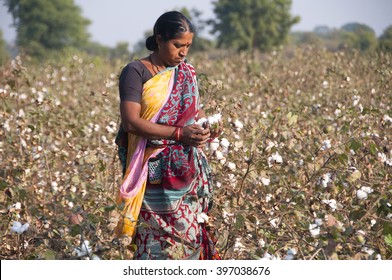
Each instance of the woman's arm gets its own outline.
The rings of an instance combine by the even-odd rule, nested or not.
[[[141,106],[139,103],[130,101],[122,101],[120,104],[120,110],[123,129],[128,132],[150,139],[175,139],[175,133],[176,127],[153,123],[147,120],[140,118]],[[196,146],[200,146],[206,143],[210,136],[209,128],[204,129],[197,125],[191,125],[182,128],[181,141],[189,145]]]

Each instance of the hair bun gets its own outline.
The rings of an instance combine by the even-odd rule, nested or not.
[[[151,51],[154,51],[158,49],[158,43],[157,45],[156,39],[154,35],[150,36],[146,39],[146,48]]]

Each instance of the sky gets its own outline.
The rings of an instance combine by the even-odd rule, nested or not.
[[[92,40],[113,48],[117,42],[128,42],[130,46],[144,39],[144,33],[152,28],[157,18],[164,12],[185,7],[189,9],[195,8],[202,12],[201,18],[210,19],[214,17],[213,6],[214,0],[166,0],[162,1],[156,0],[73,0],[81,8],[83,16],[92,22],[88,29]],[[339,28],[348,23],[355,22],[369,25],[375,31],[378,37],[392,22],[392,0],[292,0],[291,15],[301,17],[301,22],[293,26],[292,31],[312,31],[316,26],[325,25],[331,28]],[[3,32],[3,38],[10,43],[15,39],[15,29],[11,27],[12,23],[12,18],[3,4],[4,0],[0,0],[0,28]],[[206,31],[200,35],[210,39],[214,37]]]

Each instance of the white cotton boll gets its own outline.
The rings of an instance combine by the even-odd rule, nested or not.
[[[23,118],[25,117],[25,113],[23,109],[19,109],[18,116],[18,117]]]
[[[261,180],[261,181],[264,186],[268,186],[270,184],[270,180],[271,179],[267,178],[262,177]]]
[[[353,105],[354,107],[357,106],[360,100],[360,96],[354,95],[352,99],[353,101]]]
[[[369,187],[363,186],[358,190],[357,190],[356,194],[358,199],[363,200],[367,198],[369,194],[373,192],[373,189]]]
[[[197,214],[197,222],[200,224],[204,223],[208,223],[209,219],[209,217],[204,213],[199,213],[201,214]]]
[[[272,227],[277,228],[278,226],[279,218],[275,218],[269,221],[269,222]]]
[[[7,119],[3,124],[3,128],[8,132],[10,132],[11,129],[10,128],[9,121],[11,120]]]
[[[272,259],[272,255],[268,253],[265,253],[262,258],[262,260],[271,260]]]
[[[225,138],[222,138],[220,141],[220,146],[223,148],[228,149],[230,145],[229,141]]]
[[[320,234],[320,227],[316,224],[309,224],[309,230],[312,237],[316,237],[317,236]]]
[[[265,201],[266,199],[266,203],[267,202],[271,201],[273,196],[271,196],[273,195],[268,193],[266,196]]]
[[[335,211],[337,208],[337,203],[335,199],[332,199],[328,200],[322,200],[322,202],[328,205],[332,210],[333,211]]]
[[[362,185],[361,190],[369,194],[373,192],[373,189],[369,187],[363,186]]]
[[[387,122],[392,123],[392,118],[388,115],[385,114],[383,117],[383,121]]]
[[[237,119],[234,121],[234,125],[237,131],[240,131],[243,127],[243,126],[242,122]]]
[[[368,193],[360,189],[358,191],[357,189],[356,195],[358,199],[363,200],[367,198],[368,197]]]
[[[16,221],[14,221],[12,226],[10,230],[12,232],[14,232],[18,234],[21,234],[27,230],[29,226],[29,223],[26,223],[22,225],[20,222]]]
[[[198,119],[196,122],[197,125],[202,126],[203,126],[204,123],[207,122],[207,118],[203,117],[203,118]]]
[[[21,208],[21,203],[19,202],[17,202],[13,205],[16,210],[20,210]]]
[[[328,88],[328,81],[323,81],[322,86],[324,88]]]
[[[209,144],[209,148],[213,151],[217,151],[219,147],[220,143],[219,145],[219,140],[216,138],[212,140]]]
[[[220,113],[216,113],[218,114],[215,114],[211,116],[208,117],[208,123],[211,125],[217,123],[221,120],[222,116]]]
[[[327,174],[323,174],[321,178],[319,179],[319,183],[323,188],[327,188],[328,185],[331,181],[332,175],[329,173],[325,173]]]
[[[323,150],[327,150],[331,148],[331,141],[327,139],[328,140],[324,140],[322,144],[322,146],[320,150],[325,151]]]
[[[217,150],[216,152],[215,150],[215,155],[217,160],[220,160],[224,158],[223,153],[222,152]]]
[[[268,162],[270,168],[274,163],[281,164],[283,161],[282,157],[280,156],[278,152],[274,153],[276,154],[272,154],[269,158],[268,156]]]
[[[241,241],[241,238],[236,238],[236,240],[234,246],[234,251],[241,251],[246,248],[245,247],[240,241]]]
[[[316,220],[315,218],[315,223],[317,226],[321,226],[323,223],[322,219],[318,218]]]
[[[261,238],[258,242],[258,245],[262,248],[265,246],[266,242],[262,239]]]
[[[294,260],[295,258],[295,256],[293,255],[287,254],[289,255],[285,255],[287,256],[283,259],[286,260]]]
[[[101,137],[101,141],[106,144],[109,144],[109,142],[105,135],[102,135]]]
[[[80,257],[90,254],[92,252],[92,248],[89,245],[89,241],[87,240],[85,240],[80,246],[74,249],[74,252],[76,252],[77,256]]]
[[[220,161],[219,161],[222,166],[226,163],[226,159],[224,156],[221,160],[220,158]]]
[[[297,250],[294,248],[290,248],[287,253],[288,254],[292,255],[296,255],[297,254]]]
[[[380,153],[379,151],[378,155],[377,155],[379,160],[383,163],[387,161],[387,157],[384,153]]]
[[[283,259],[288,260],[294,260],[295,258],[295,256],[297,253],[296,249],[292,248],[290,248],[287,252],[287,254],[285,258]]]
[[[25,140],[24,139],[20,139],[22,140],[20,141],[23,148],[27,148],[27,144]]]
[[[22,225],[21,230],[23,232],[25,232],[29,227],[29,223],[26,223]]]
[[[236,167],[235,163],[231,162],[229,162],[228,165],[227,165],[230,170],[233,171],[237,168]]]

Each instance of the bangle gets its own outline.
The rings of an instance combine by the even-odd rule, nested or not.
[[[178,143],[181,139],[182,129],[181,127],[177,127],[175,131],[175,139]]]

